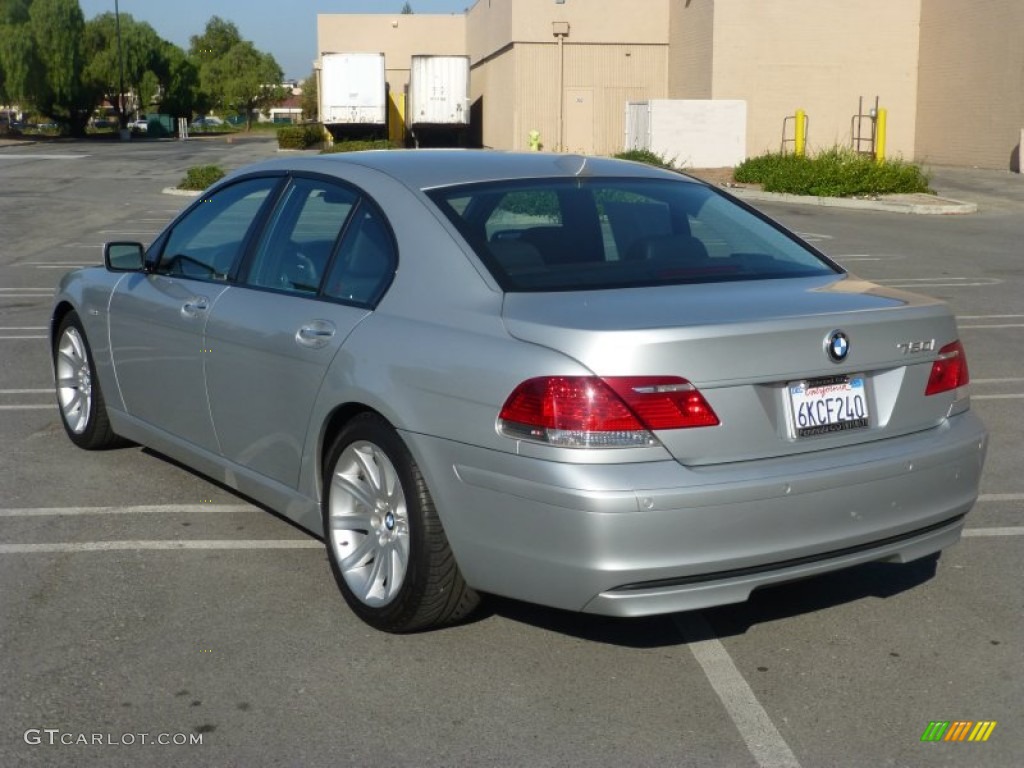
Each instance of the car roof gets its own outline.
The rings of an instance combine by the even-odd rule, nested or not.
[[[257,170],[287,170],[310,171],[345,176],[345,166],[356,165],[379,171],[414,189],[425,189],[498,180],[537,178],[570,178],[591,176],[684,179],[694,181],[677,173],[634,162],[591,156],[534,152],[509,152],[490,150],[435,149],[413,150],[377,150],[275,159],[241,170],[248,173]]]

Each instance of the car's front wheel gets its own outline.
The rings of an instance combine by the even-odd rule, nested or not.
[[[96,450],[114,446],[120,442],[111,427],[99,383],[96,377],[94,361],[80,320],[76,312],[70,312],[64,316],[59,325],[53,349],[53,364],[57,399],[62,423],[70,439],[81,448]]]
[[[406,632],[448,625],[468,615],[480,601],[476,593],[466,585],[456,564],[425,481],[413,457],[396,431],[382,417],[368,413],[353,418],[342,430],[326,457],[322,501],[324,534],[332,570],[346,602],[359,617],[376,628],[391,632]]]

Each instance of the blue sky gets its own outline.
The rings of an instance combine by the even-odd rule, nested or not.
[[[216,15],[235,24],[244,39],[251,40],[258,49],[272,54],[288,78],[301,80],[309,76],[316,55],[316,16],[320,13],[398,13],[405,0],[118,0],[120,13],[131,15],[135,20],[149,23],[161,37],[187,50],[190,36],[201,33],[210,17]],[[415,13],[460,13],[472,5],[474,0],[409,0]],[[86,20],[106,12],[114,12],[114,0],[78,0]]]

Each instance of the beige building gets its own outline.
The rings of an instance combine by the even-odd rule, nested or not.
[[[865,113],[877,102],[887,113],[886,156],[991,168],[1019,168],[1019,143],[1024,121],[1024,1],[982,0],[967,4],[944,0],[771,0],[478,0],[464,15],[319,15],[319,51],[384,52],[393,95],[404,91],[412,54],[464,54],[470,56],[474,130],[477,144],[504,149],[527,149],[531,131],[538,131],[544,149],[609,154],[624,148],[626,102],[656,99],[734,99],[747,103],[746,145],[749,156],[778,150],[792,134],[793,122],[785,119],[802,108],[808,116],[810,150],[850,144],[856,130],[870,136],[872,119],[853,120],[861,103]]]

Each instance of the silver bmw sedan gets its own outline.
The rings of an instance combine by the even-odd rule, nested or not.
[[[969,403],[967,362],[952,313],[942,302],[859,280],[781,226],[721,191],[679,174],[627,162],[577,156],[452,150],[376,152],[278,159],[241,169],[211,188],[145,248],[140,243],[107,243],[104,266],[69,272],[56,291],[51,336],[57,398],[67,435],[83,449],[107,448],[129,441],[151,447],[229,486],[322,537],[340,590],[352,611],[377,629],[401,632],[441,626],[469,616],[485,592],[570,610],[626,617],[680,611],[746,600],[754,589],[872,561],[910,562],[956,542],[977,493],[988,440]]]

